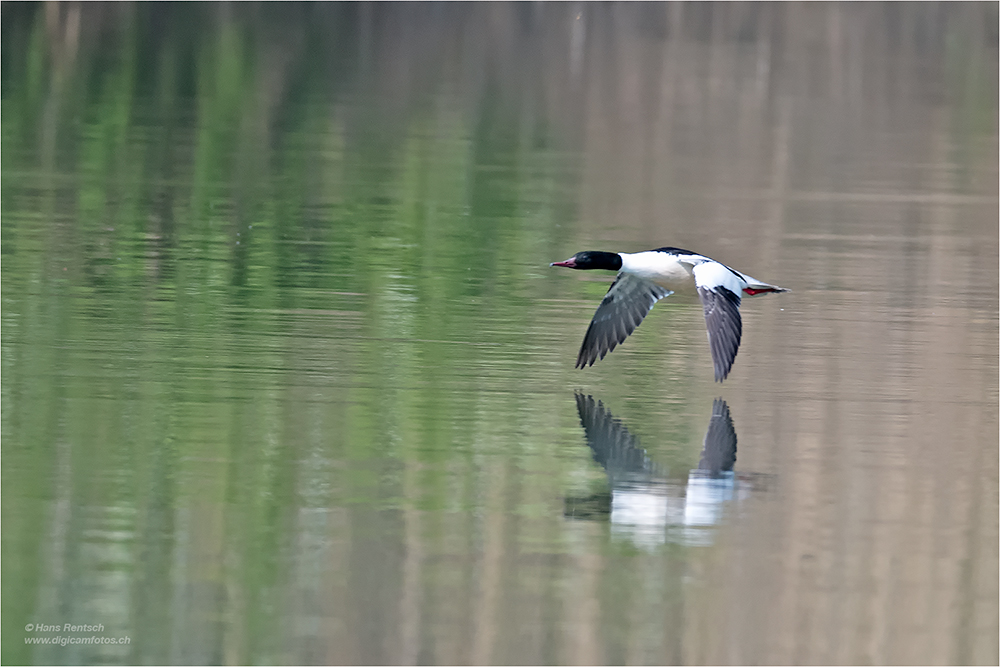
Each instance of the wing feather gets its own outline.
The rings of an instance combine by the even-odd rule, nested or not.
[[[697,290],[703,306],[711,352],[713,359],[715,374],[715,380],[721,382],[727,377],[737,354],[741,340],[742,328],[741,316],[739,310],[740,296],[723,286],[718,286],[713,289],[698,286]]]
[[[665,471],[651,460],[635,435],[631,434],[622,422],[613,416],[602,402],[577,391],[575,395],[580,419],[594,460],[606,469],[613,485],[619,481],[634,482],[643,478],[651,481],[654,476],[663,476]]]
[[[716,398],[713,404],[713,409],[698,468],[706,471],[714,477],[718,476],[722,473],[732,471],[736,460],[737,436],[728,405],[722,398]]]
[[[582,368],[593,365],[598,359],[602,359],[629,336],[639,325],[657,301],[670,295],[671,291],[627,273],[619,273],[596,311],[585,335],[575,367]]]

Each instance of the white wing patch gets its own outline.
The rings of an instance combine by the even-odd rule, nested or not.
[[[737,273],[717,261],[709,260],[694,266],[693,271],[697,287],[713,290],[719,287],[724,287],[737,295],[741,295],[742,291],[746,284]]]

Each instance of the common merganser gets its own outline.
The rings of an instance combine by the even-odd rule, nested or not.
[[[742,297],[790,291],[784,288],[762,282],[703,255],[673,247],[664,247],[655,250],[633,253],[618,253],[598,251],[582,251],[567,260],[549,264],[580,270],[600,269],[618,271],[618,275],[600,304],[588,328],[576,362],[576,368],[584,368],[603,358],[635,330],[657,301],[674,293],[696,291],[703,306],[714,365],[716,381],[721,382],[728,376],[741,342],[742,324],[739,309]]]

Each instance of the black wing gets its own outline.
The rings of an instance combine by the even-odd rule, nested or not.
[[[740,296],[723,286],[716,286],[712,288],[698,287],[697,290],[703,306],[715,373],[715,380],[720,382],[726,378],[735,359],[741,341],[742,325],[739,309]]]
[[[638,438],[630,433],[626,427],[607,410],[601,401],[597,401],[591,396],[576,392],[575,397],[581,422],[594,460],[602,466],[613,479],[623,475],[651,475],[659,472],[658,467],[649,459],[645,450],[641,448]]]
[[[725,400],[718,398],[714,401],[712,414],[706,435],[698,469],[706,471],[713,476],[717,476],[721,473],[732,471],[736,460],[737,436],[728,405]]]
[[[625,273],[619,273],[598,308],[585,335],[576,364],[577,368],[584,368],[603,358],[635,330],[657,301],[673,293],[669,290],[658,286],[650,282]]]

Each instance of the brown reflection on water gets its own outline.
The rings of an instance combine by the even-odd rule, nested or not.
[[[987,120],[976,138],[963,133],[970,120],[951,100],[956,91],[945,59],[925,42],[870,40],[873,29],[896,30],[881,8],[827,4],[765,8],[768,39],[703,41],[674,38],[664,41],[595,39],[580,217],[583,245],[631,250],[669,244],[703,251],[766,280],[794,289],[779,300],[744,302],[746,335],[726,395],[741,423],[741,464],[774,472],[780,488],[742,513],[720,536],[716,553],[695,563],[697,584],[685,599],[682,663],[720,664],[966,663],[992,660],[997,651],[997,248],[996,123]],[[963,168],[953,162],[959,152],[973,161]]]

